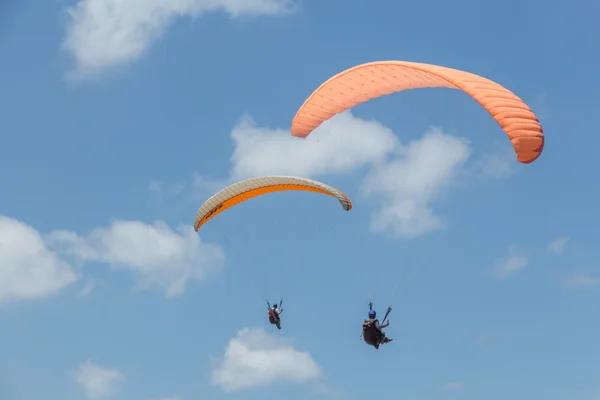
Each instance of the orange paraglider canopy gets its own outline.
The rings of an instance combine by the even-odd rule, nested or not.
[[[313,92],[298,111],[292,122],[291,133],[295,136],[305,138],[322,123],[335,115],[366,101],[389,94],[411,89],[442,87],[461,90],[467,93],[486,109],[508,136],[514,148],[519,162],[527,164],[533,162],[541,155],[544,145],[544,136],[543,129],[538,119],[529,107],[516,95],[502,86],[490,80],[468,72],[430,64],[400,61],[380,61],[359,65],[342,72],[329,79]]]

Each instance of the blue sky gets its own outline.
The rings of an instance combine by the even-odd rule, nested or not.
[[[189,0],[176,2],[123,0],[37,1],[6,2],[0,9],[0,133],[0,215],[0,398],[9,400],[110,398],[128,400],[257,399],[357,399],[371,394],[382,399],[444,400],[499,399],[600,400],[599,333],[598,201],[595,112],[599,109],[595,18],[600,6],[592,2],[507,1],[501,5],[470,1],[438,2],[357,1]],[[501,83],[525,100],[539,116],[546,133],[545,153],[531,165],[517,164],[510,142],[489,115],[464,93],[441,89],[413,91],[373,100],[329,121],[302,142],[288,134],[293,115],[308,95],[330,76],[359,63],[388,59],[428,62],[474,72]],[[212,193],[237,180],[267,174],[288,174],[315,178],[343,190],[354,202],[354,210],[345,214],[333,198],[306,193],[281,193],[252,200],[216,217],[195,234],[191,226],[197,209]],[[400,284],[387,334],[396,340],[376,351],[359,340],[369,295],[382,313]],[[285,296],[282,332],[269,327],[263,302]],[[402,222],[376,219],[384,209],[408,207],[410,218]]]

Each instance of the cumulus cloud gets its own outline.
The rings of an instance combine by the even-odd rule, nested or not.
[[[566,245],[569,239],[566,237],[558,237],[547,245],[547,251],[555,254],[559,254],[563,253]]]
[[[231,134],[235,144],[235,148],[232,158],[232,179],[237,180],[246,178],[272,174],[311,177],[324,174],[337,174],[351,172],[363,166],[378,162],[384,161],[387,155],[396,149],[399,143],[392,131],[376,121],[367,121],[354,116],[349,111],[336,116],[322,124],[313,134],[304,139],[292,137],[288,131],[260,127],[247,115],[235,126]]]
[[[78,369],[74,372],[74,377],[78,385],[88,398],[93,399],[98,399],[115,397],[120,391],[125,381],[125,375],[117,369],[103,367],[95,364],[90,361],[86,361],[80,365]]]
[[[529,264],[527,257],[515,246],[510,246],[508,250],[508,254],[505,258],[497,259],[495,263],[495,267],[494,271],[496,278],[504,278],[518,274],[522,270]]]
[[[47,247],[42,237],[34,228],[12,218],[0,216],[0,303],[21,300],[33,300],[54,294],[77,281],[78,277],[72,267],[54,252]]]
[[[231,135],[235,144],[232,162],[231,180],[236,180],[263,175],[275,174],[307,176],[327,175],[351,173],[365,166],[370,170],[362,185],[364,194],[374,198],[381,208],[373,217],[371,226],[374,231],[392,231],[396,237],[411,238],[431,232],[444,226],[444,218],[435,214],[431,206],[432,202],[452,184],[470,155],[469,143],[464,139],[445,134],[440,128],[431,127],[423,137],[404,146],[390,129],[378,122],[360,119],[347,110],[325,122],[306,139],[292,138],[288,131],[259,127],[249,116],[245,116],[234,128]]]
[[[580,274],[569,277],[565,280],[564,285],[568,288],[575,289],[580,288],[584,288],[595,287],[600,286],[600,277],[595,277],[585,274]]]
[[[196,17],[209,12],[224,11],[234,18],[241,16],[277,15],[289,12],[296,8],[291,0],[145,0],[80,0],[73,6],[67,8],[68,19],[67,34],[62,44],[63,49],[74,57],[75,67],[74,76],[82,78],[97,74],[111,67],[128,63],[137,59],[145,53],[154,41],[160,38],[171,23],[177,18],[187,16]]]
[[[369,195],[376,195],[384,205],[372,218],[371,227],[375,231],[391,230],[396,237],[411,238],[425,234],[443,227],[445,223],[444,219],[433,212],[430,204],[442,191],[453,183],[461,167],[466,161],[470,153],[468,142],[463,139],[445,134],[438,128],[431,128],[421,139],[414,141],[407,146],[399,149],[397,157],[386,163],[376,166],[366,178],[363,186],[364,192]]]
[[[169,298],[179,295],[184,291],[189,282],[201,280],[220,269],[226,259],[222,250],[217,244],[205,244],[190,226],[181,226],[175,231],[160,220],[151,225],[136,221],[114,221],[108,228],[97,228],[85,237],[69,231],[55,231],[43,236],[32,227],[9,217],[0,216],[0,299],[0,303],[22,300],[32,300],[52,295],[78,281],[80,277],[73,265],[81,265],[91,262],[106,263],[115,269],[126,270],[134,274],[136,290],[159,289]],[[88,295],[94,290],[96,282],[89,278],[79,292],[82,297]]]
[[[235,338],[230,340],[226,349],[224,357],[218,366],[212,372],[212,383],[219,386],[225,391],[231,392],[283,382],[296,383],[308,382],[317,379],[321,374],[320,368],[309,353],[297,350],[290,344],[278,336],[271,335],[261,328],[246,329],[238,332]]]
[[[191,226],[181,226],[175,231],[161,220],[149,225],[138,221],[115,220],[108,227],[95,229],[86,236],[80,236],[74,232],[64,231],[53,231],[47,240],[64,254],[82,262],[101,262],[110,265],[113,269],[126,270],[132,273],[136,282],[135,288],[139,290],[154,289],[162,290],[168,299],[182,293],[190,281],[200,281],[212,272],[218,270],[224,262],[224,253],[217,244],[204,244]]]

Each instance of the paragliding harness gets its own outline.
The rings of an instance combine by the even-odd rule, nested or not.
[[[374,320],[367,319],[364,322],[362,327],[363,331],[362,335],[368,343],[378,348],[380,344],[384,343],[384,332],[378,329],[374,325]],[[382,322],[381,325],[384,325],[392,309],[390,305],[387,310]],[[374,335],[375,343],[369,343],[369,339],[368,341],[367,338],[372,338]],[[369,308],[371,312],[373,306],[372,302],[369,302]]]
[[[383,330],[376,327],[373,320],[369,319],[364,321],[361,336],[361,340],[364,340],[368,344],[376,349],[378,349],[380,345],[391,342],[393,339],[387,337]],[[388,323],[387,319],[392,310],[392,306],[398,294],[403,282],[399,281],[395,289],[394,293],[381,323],[381,329]],[[369,310],[373,312],[373,302],[369,299]]]
[[[280,316],[275,312],[273,310],[269,302],[267,300],[268,309],[269,309],[268,313],[269,321],[272,325],[273,324],[277,325],[278,329],[282,329],[280,327]],[[278,308],[281,309],[282,302],[282,298],[279,303],[279,304]]]

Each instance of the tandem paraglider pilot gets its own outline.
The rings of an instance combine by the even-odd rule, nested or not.
[[[363,324],[363,337],[366,343],[372,346],[376,349],[379,349],[379,345],[391,342],[394,339],[387,338],[384,332],[383,333],[383,328],[389,326],[389,321],[387,322],[385,321],[391,310],[389,306],[386,314],[384,318],[384,323],[380,324],[377,318],[376,311],[372,309],[372,303],[369,303],[370,309],[368,315],[368,319],[365,320]]]

